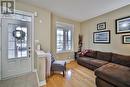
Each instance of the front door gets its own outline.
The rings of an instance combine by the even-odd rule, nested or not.
[[[32,19],[31,18],[30,16],[30,18],[27,16],[23,15],[24,19],[21,18],[22,19],[15,19],[7,18],[9,19],[5,18],[1,19],[2,21],[2,79],[13,77],[15,76],[29,72],[31,72],[31,63],[32,59],[31,54],[32,47],[31,46],[31,40],[32,42],[31,36],[32,32],[31,31],[31,21],[25,18],[27,18]],[[20,16],[19,14],[19,17],[17,17],[20,18],[21,14]]]

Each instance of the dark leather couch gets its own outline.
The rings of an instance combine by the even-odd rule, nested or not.
[[[95,71],[96,79],[96,83],[97,87],[130,87],[130,56],[126,56],[113,53],[109,52],[92,51],[90,53],[86,53],[88,54],[81,57],[78,57],[77,59],[77,63],[90,69]]]

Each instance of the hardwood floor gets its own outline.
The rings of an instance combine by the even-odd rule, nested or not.
[[[79,65],[74,61],[68,64],[67,65],[67,69],[65,77],[62,76],[62,74],[55,74],[50,77],[47,82],[46,86],[43,87],[96,87],[95,82],[95,77],[94,72],[86,68]]]

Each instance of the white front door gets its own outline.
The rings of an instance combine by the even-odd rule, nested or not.
[[[29,18],[28,16],[22,15],[16,15],[20,17],[17,18],[23,17],[23,20],[22,18],[20,19],[16,19],[18,18],[14,19],[8,18],[9,19],[5,18],[1,19],[2,21],[2,79],[13,77],[15,76],[29,72],[31,72],[31,66],[32,62],[31,64],[32,58],[31,53],[32,47],[31,45],[32,41],[31,34],[32,36],[31,27],[31,17]]]

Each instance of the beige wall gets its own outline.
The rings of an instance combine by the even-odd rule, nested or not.
[[[49,51],[50,49],[50,37],[51,33],[50,35],[51,31],[51,26],[50,28],[51,22],[51,12],[42,8],[37,7],[27,4],[19,2],[16,2],[16,9],[19,10],[30,12],[34,13],[35,12],[39,13],[38,14],[37,18],[36,16],[35,19],[35,24],[34,22],[35,30],[35,40],[39,40],[41,44],[42,49],[45,51]],[[42,22],[43,23],[40,23],[40,19]]]
[[[68,57],[73,55],[72,52],[57,53],[56,52],[56,21],[67,23],[74,24],[74,28],[75,26],[74,31],[74,36],[73,41],[74,41],[73,45],[74,47],[74,51],[77,51],[78,49],[78,36],[80,33],[80,23],[75,21],[71,20],[58,16],[57,16],[53,14],[51,15],[52,19],[52,22],[51,20],[52,24],[51,27],[52,25],[51,35],[52,33],[51,40],[51,49],[54,54],[55,54],[58,59],[63,59],[68,58]]]
[[[81,25],[81,32],[83,36],[83,44],[84,46],[82,47],[86,48],[90,48],[96,50],[104,51],[108,51],[118,53],[129,55],[130,55],[130,45],[128,44],[122,44],[122,37],[120,36],[125,35],[130,34],[130,33],[122,34],[115,34],[115,21],[116,19],[128,16],[130,16],[130,5],[127,6],[108,13],[94,18],[87,21],[82,22]],[[107,30],[111,30],[111,43],[109,44],[94,44],[93,41],[93,32],[96,32],[97,30],[96,25],[101,22],[106,22],[107,27],[106,28]]]
[[[46,51],[46,52],[51,50],[59,59],[65,58],[71,55],[73,53],[68,52],[57,54],[56,53],[56,27],[55,29],[56,23],[55,25],[56,21],[60,21],[62,22],[74,24],[75,27],[74,32],[74,51],[77,51],[78,49],[78,36],[80,32],[80,23],[75,21],[71,20],[58,16],[57,16],[53,14],[51,16],[51,12],[45,9],[34,6],[19,2],[16,2],[16,9],[25,11],[34,12],[32,13],[37,12],[38,12],[38,16],[36,17],[35,18],[35,40],[39,40],[41,44],[43,50]],[[40,23],[40,21],[41,20],[44,22]]]
[[[51,12],[45,9],[34,6],[27,4],[19,2],[16,2],[16,9],[19,10],[30,12],[35,13],[33,12],[37,12],[37,16],[35,17],[34,18],[34,27],[35,31],[34,29],[35,35],[35,40],[39,40],[40,44],[41,44],[41,48],[46,52],[50,51],[51,47],[50,38],[51,40]],[[35,54],[34,61],[34,68],[38,67],[37,66],[36,56]],[[42,23],[39,22],[42,21]]]
[[[106,51],[110,51],[118,53],[127,54],[129,54],[130,50],[129,44],[122,44],[121,39],[122,34],[115,34],[115,19],[123,17],[128,16],[130,15],[129,11],[130,7],[130,5],[119,9],[108,13],[97,17],[81,23],[61,17],[53,14],[51,16],[51,12],[45,9],[30,5],[23,3],[16,2],[16,9],[25,11],[34,12],[32,13],[37,12],[39,16],[35,17],[35,39],[40,41],[42,48],[42,49],[46,51],[46,52],[50,50],[54,53],[56,53],[56,30],[55,25],[56,21],[60,21],[62,22],[74,24],[75,27],[74,32],[74,51],[77,51],[78,49],[78,36],[80,33],[80,26],[81,28],[81,33],[82,31],[84,41],[83,42],[84,48],[91,48],[97,50]],[[93,36],[93,32],[97,31],[96,28],[97,23],[104,22],[104,20],[107,24],[107,29],[110,30],[111,30],[111,44],[93,44],[93,39],[92,41]],[[72,53],[67,52],[69,53],[65,52],[67,53],[61,53],[56,55],[60,58],[65,58]],[[42,20],[42,23],[40,23],[40,20]],[[81,24],[81,27],[80,25]]]

